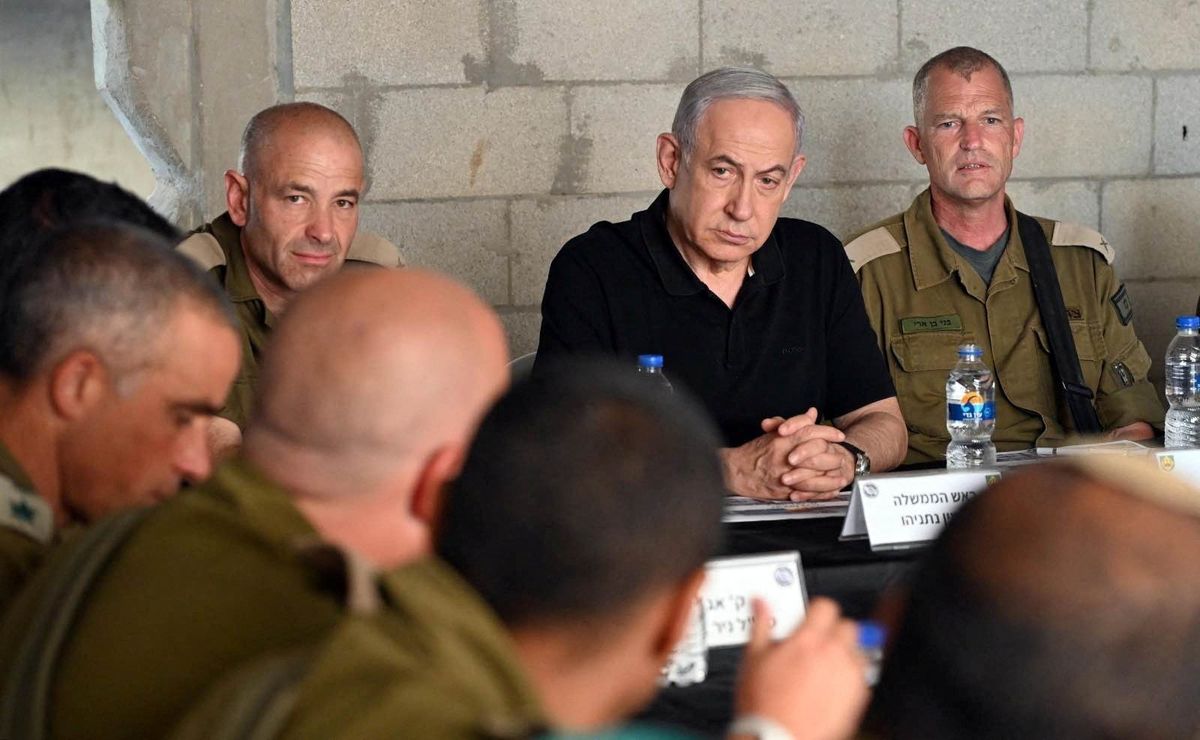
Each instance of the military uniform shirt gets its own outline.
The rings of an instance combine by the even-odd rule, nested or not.
[[[260,358],[276,318],[266,307],[251,281],[241,243],[241,230],[226,213],[202,226],[179,245],[178,249],[209,271],[225,290],[232,303],[240,325],[241,367],[232,387],[226,404],[219,414],[244,429],[253,407],[254,391],[257,381]],[[402,266],[397,248],[378,236],[359,232],[347,252],[346,262],[393,267]]]
[[[209,482],[194,490],[183,492],[149,512],[95,581],[63,650],[53,683],[50,734],[51,738],[138,739],[164,736],[205,689],[228,670],[260,655],[320,641],[344,612],[341,593],[330,593],[301,559],[298,544],[318,539],[315,531],[284,492],[239,458],[221,467]],[[33,578],[13,606],[0,632],[0,666],[8,665],[26,631],[35,600],[45,596],[44,571]],[[72,542],[58,546],[46,563],[71,555]]]
[[[993,439],[999,451],[1066,444],[1074,426],[1054,377],[1048,339],[1039,314],[1012,203],[1006,199],[1010,237],[989,285],[948,246],[932,214],[929,190],[924,191],[906,212],[889,218],[847,243],[846,250],[857,274],[867,312],[896,385],[897,395],[909,432],[908,463],[942,459],[949,439],[945,424],[945,381],[957,360],[956,347],[969,341],[981,346],[996,379],[996,423]],[[1161,428],[1164,410],[1152,385],[1146,380],[1151,360],[1134,332],[1129,298],[1112,271],[1113,250],[1099,233],[1080,225],[1037,219],[1048,239],[1085,382],[1096,394],[1095,406],[1103,429],[1112,429],[1142,420]]]
[[[0,614],[4,613],[22,586],[35,570],[47,552],[55,534],[53,508],[35,492],[31,481],[4,445],[0,443]]]

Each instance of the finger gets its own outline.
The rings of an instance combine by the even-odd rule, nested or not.
[[[824,474],[845,473],[851,469],[847,456],[841,449],[826,445],[826,449],[814,454],[808,454],[805,450],[803,459],[798,460],[797,469],[804,469],[818,472]],[[791,455],[788,462],[791,462]]]
[[[775,432],[786,420],[780,416],[776,416],[761,420],[761,427],[763,432],[769,434]]]
[[[830,633],[837,627],[840,619],[840,609],[837,603],[826,597],[816,597],[810,601],[807,607],[804,621],[802,622],[801,627],[811,632],[824,633]]]
[[[841,451],[834,448],[836,441],[831,441],[823,435],[818,437],[804,439],[796,444],[787,456],[787,462],[794,467],[813,467],[806,461],[817,456],[826,454],[835,455],[840,455]],[[789,439],[800,439],[806,436],[802,433]]]
[[[826,474],[807,479],[792,486],[792,495],[801,494],[808,494],[807,498],[802,500],[813,500],[823,498],[832,498],[835,494],[848,486],[850,479],[841,474]]]
[[[749,638],[746,648],[747,654],[758,654],[769,647],[771,626],[771,611],[765,600],[755,597],[752,602],[753,621]]]
[[[845,440],[845,435],[843,431],[831,426],[819,424],[815,424],[801,428],[794,436],[805,440],[814,439],[821,439],[832,442],[839,442]]]
[[[815,425],[819,418],[816,407],[811,407],[802,414],[794,416],[786,420],[777,432],[785,437],[795,433],[801,429],[810,426]]]

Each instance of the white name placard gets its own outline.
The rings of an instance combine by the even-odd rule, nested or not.
[[[1158,450],[1153,453],[1160,469],[1182,477],[1194,484],[1200,485],[1200,449],[1179,448]]]
[[[849,539],[867,536],[872,549],[895,549],[922,545],[933,540],[959,507],[999,479],[1001,474],[999,470],[982,468],[967,470],[943,470],[890,473],[864,477],[855,482],[850,506],[842,531],[842,539]]]
[[[753,620],[752,599],[757,597],[766,601],[770,608],[773,622],[771,634],[773,639],[780,639],[790,634],[804,618],[806,607],[806,592],[800,556],[796,551],[712,559],[706,566],[707,576],[699,597],[704,612],[706,640],[709,647],[720,647],[744,644],[748,641]]]

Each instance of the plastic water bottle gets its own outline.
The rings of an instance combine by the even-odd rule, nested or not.
[[[858,640],[859,648],[867,662],[866,673],[866,681],[869,686],[876,686],[881,672],[886,631],[880,623],[867,620],[858,622]]]
[[[1165,420],[1165,446],[1169,448],[1191,448],[1200,447],[1200,374],[1200,316],[1181,316],[1176,319],[1177,334],[1168,347],[1165,360],[1165,393],[1169,406]]]
[[[672,685],[686,686],[705,681],[707,674],[707,663],[708,651],[705,622],[705,610],[701,599],[696,599],[689,620],[689,625],[681,640],[675,647],[661,673],[659,681],[660,686]]]
[[[948,376],[946,387],[946,423],[951,439],[946,451],[947,468],[954,469],[991,466],[995,464],[996,452],[991,439],[995,424],[994,377],[991,371],[982,361],[982,349],[975,344],[965,344],[958,348],[958,362]]]
[[[637,373],[649,376],[648,380],[662,387],[665,391],[669,393],[673,392],[673,388],[663,371],[663,367],[664,363],[662,355],[647,354],[638,356],[638,360]]]

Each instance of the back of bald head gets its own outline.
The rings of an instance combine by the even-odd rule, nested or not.
[[[270,157],[272,147],[278,145],[285,136],[296,135],[326,135],[352,142],[361,154],[362,147],[356,131],[349,121],[332,109],[312,102],[294,102],[275,105],[257,113],[248,123],[242,135],[239,156],[239,170],[252,180],[260,173],[260,164]]]
[[[326,466],[365,486],[446,445],[464,444],[488,406],[507,383],[507,349],[503,330],[495,313],[467,288],[432,271],[408,270],[344,270],[298,297],[276,329],[260,370],[258,406],[245,435],[248,454],[263,441]]]
[[[899,738],[999,737],[1194,737],[1200,724],[1200,578],[1194,564],[1200,561],[1200,491],[1178,492],[1182,483],[1128,459],[1089,468],[1080,464],[1039,466],[1008,477],[960,510],[914,575],[908,606],[877,690],[870,724],[883,736]],[[1114,475],[1096,473],[1112,466],[1137,466]]]

